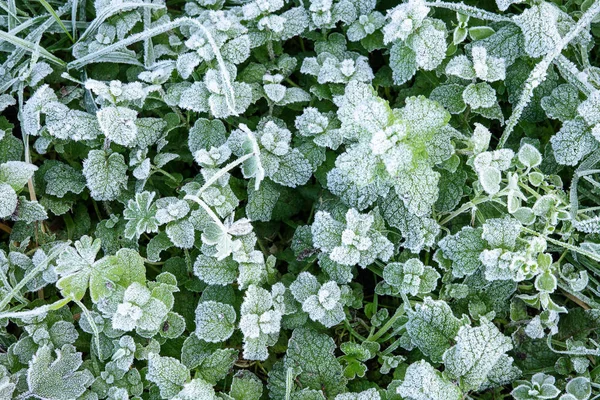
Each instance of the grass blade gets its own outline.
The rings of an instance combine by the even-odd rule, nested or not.
[[[40,56],[55,64],[59,66],[64,66],[67,64],[59,58],[55,56],[37,44],[20,38],[13,35],[9,33],[4,31],[0,31],[0,40],[4,40],[31,53],[39,52]]]
[[[50,14],[56,21],[72,42],[74,42],[73,36],[71,35],[55,11],[49,3],[45,0],[38,0]]]

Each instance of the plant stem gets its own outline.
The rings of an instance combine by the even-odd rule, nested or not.
[[[370,335],[366,340],[375,341],[378,339],[390,329],[395,323],[399,318],[405,314],[406,310],[404,306],[399,306],[393,316],[373,335]]]

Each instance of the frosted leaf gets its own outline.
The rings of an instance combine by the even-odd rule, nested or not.
[[[190,110],[198,112],[208,112],[210,108],[208,101],[210,93],[203,82],[195,82],[193,85],[186,89],[184,89],[181,93],[179,101],[179,107]]]
[[[36,221],[40,221],[44,220],[48,218],[45,208],[37,201],[30,201],[21,195],[18,202],[18,208],[16,212],[16,221],[23,221],[28,224]],[[13,214],[13,218],[15,217]]]
[[[471,141],[472,141],[473,145],[473,151],[476,155],[480,153],[484,152],[488,149],[491,137],[491,133],[486,127],[479,123],[475,123],[475,127]]]
[[[46,193],[62,198],[69,192],[80,194],[84,189],[86,185],[85,179],[81,172],[67,164],[61,163],[56,165],[55,165],[48,169],[44,175],[44,179],[46,183]]]
[[[573,86],[569,84],[562,84],[553,89],[552,93],[548,96],[543,97],[541,101],[541,105],[549,118],[557,119],[563,122],[570,120],[576,117],[578,113],[577,110],[580,103],[578,90]]]
[[[148,368],[146,378],[157,385],[160,391],[160,396],[164,399],[173,399],[183,389],[185,384],[190,378],[190,373],[188,369],[176,359],[171,357],[162,357],[154,353],[150,353],[148,357]]]
[[[341,236],[344,229],[344,225],[341,222],[335,221],[329,213],[323,211],[319,211],[315,214],[315,218],[311,228],[314,244],[325,252],[330,252],[341,243]]]
[[[505,353],[513,348],[511,339],[505,336],[490,322],[482,317],[480,327],[471,327],[465,326],[460,329],[455,339],[456,345],[444,353],[443,358],[446,369],[446,373],[451,377],[459,380],[459,386],[465,390],[477,390],[486,380],[488,375]]]
[[[424,1],[420,0],[411,0],[406,3],[400,5],[388,11],[388,13],[386,17],[389,22],[383,29],[385,44],[398,40],[406,40],[408,36],[421,26],[430,11],[429,7],[425,6]]]
[[[391,49],[390,54],[389,65],[392,70],[392,74],[395,85],[400,85],[406,82],[413,77],[416,72],[417,68],[416,54],[414,50],[402,42],[395,42]]]
[[[9,185],[4,183],[0,183],[0,218],[6,218],[10,216],[14,213],[17,208],[18,202],[18,197],[16,193],[13,188]]]
[[[445,70],[446,74],[456,76],[468,80],[474,79],[476,77],[476,73],[472,62],[464,55],[459,55],[452,58],[448,63]]]
[[[478,154],[475,159],[473,163],[474,167],[477,172],[486,167],[491,167],[496,169],[500,171],[504,171],[508,169],[514,156],[514,152],[509,149],[502,149],[498,150],[490,151]]]
[[[263,392],[263,383],[258,377],[251,372],[246,370],[239,370],[233,377],[231,387],[229,394],[234,400],[244,400],[259,399]]]
[[[209,150],[213,147],[217,148],[226,142],[226,130],[224,124],[219,120],[210,120],[203,118],[198,118],[193,127],[189,129],[188,145],[189,149],[192,154],[195,154],[198,150],[203,149]]]
[[[488,56],[486,48],[481,46],[473,46],[471,49],[472,53],[473,65],[476,75],[480,79],[488,82],[501,81],[505,80],[506,76],[506,68],[504,59],[491,56]]]
[[[91,150],[88,154],[88,158],[83,161],[83,173],[86,178],[87,186],[91,192],[91,196],[96,200],[115,200],[127,183],[126,167],[123,155],[116,153],[108,154],[103,150]]]
[[[462,96],[464,86],[457,84],[449,84],[447,85],[440,85],[433,89],[430,95],[430,99],[435,101],[442,105],[446,110],[452,114],[459,114],[465,110],[466,106]]]
[[[135,123],[137,116],[137,111],[124,107],[107,107],[97,112],[98,121],[100,128],[106,137],[112,141],[120,145],[129,146],[133,144],[137,136],[137,127]]]
[[[50,135],[60,139],[69,139],[77,141],[95,139],[101,132],[97,117],[91,114],[78,110],[74,110],[61,103],[55,102],[51,102],[44,106],[42,112],[46,114],[46,127]]]
[[[395,183],[395,189],[397,194],[404,202],[409,212],[418,216],[425,216],[431,213],[433,205],[437,201],[438,195],[438,185],[440,174],[421,162],[415,169],[399,175]]]
[[[189,382],[184,384],[182,390],[171,400],[216,400],[217,398],[213,386],[209,383],[201,379],[197,378],[198,379],[193,379]]]
[[[496,3],[500,11],[505,11],[511,6],[509,5],[516,4],[520,3],[524,0],[496,0]]]
[[[555,386],[555,379],[553,376],[542,373],[536,373],[531,377],[531,382],[525,381],[517,381],[521,384],[514,388],[511,394],[516,400],[526,400],[530,398],[532,392],[538,398],[545,398],[550,399],[558,397],[561,391]]]
[[[506,67],[508,67],[514,63],[518,58],[526,55],[524,48],[524,38],[521,30],[516,24],[507,24],[485,39],[475,41],[473,44],[468,44],[464,47],[468,48],[475,45],[485,47],[489,56],[495,57],[500,59],[504,59]]]
[[[235,328],[236,314],[234,309],[231,305],[212,301],[199,302],[196,311],[196,328],[195,333],[197,337],[208,342],[221,342],[226,340],[232,335]]]
[[[83,362],[81,353],[76,352],[75,347],[69,344],[65,344],[61,349],[54,350],[56,357],[53,356],[53,351],[52,347],[47,345],[40,347],[30,362],[27,372],[27,383],[30,393],[36,397],[60,400],[68,400],[81,396],[92,383],[95,377],[87,369],[79,370]]]
[[[250,285],[245,294],[244,301],[242,304],[240,311],[242,315],[253,314],[262,314],[266,312],[273,307],[272,299],[270,293],[264,289],[255,285]]]
[[[227,258],[220,260],[200,254],[197,258],[194,264],[194,273],[197,277],[210,285],[226,285],[235,281],[238,275],[238,264],[230,258]]]
[[[422,96],[416,97],[409,97],[405,99],[406,105],[401,111],[401,115],[402,119],[407,126],[410,138],[420,142],[425,141],[430,138],[449,122],[451,115],[439,104]]]
[[[350,25],[347,31],[347,37],[349,41],[354,42],[359,41],[367,36],[372,34],[383,26],[385,22],[385,18],[379,11],[375,11],[367,15],[365,14],[359,16],[359,18]]]
[[[281,16],[286,21],[281,32],[277,33],[281,40],[286,40],[291,38],[295,36],[301,35],[309,25],[309,16],[304,7],[294,7],[282,13]]]
[[[135,178],[139,180],[143,180],[147,179],[150,175],[151,171],[151,162],[149,158],[145,158],[132,172],[132,174]]]
[[[382,400],[376,388],[372,388],[358,393],[348,393],[340,394],[335,397],[335,400]]]
[[[427,296],[422,303],[416,305],[415,311],[409,314],[409,319],[406,326],[408,334],[413,344],[415,345],[434,362],[441,362],[444,352],[451,347],[460,328],[468,323],[468,318],[464,317],[460,320],[454,316],[451,309],[445,301],[441,300],[434,300]]]
[[[156,219],[160,225],[183,218],[189,213],[190,209],[189,204],[184,200],[178,199],[174,197],[164,197],[157,200],[155,204],[157,209],[156,214]]]
[[[417,32],[408,39],[407,44],[412,48],[415,53],[416,62],[419,67],[427,71],[432,70],[438,67],[446,57],[447,44],[446,39],[447,34],[444,23],[438,20],[425,20]]]
[[[38,168],[34,165],[29,163],[18,161],[9,161],[0,165],[0,182],[8,184],[16,191],[20,191],[32,177],[34,173]]]
[[[447,378],[438,371],[433,368],[429,363],[424,360],[420,360],[409,365],[402,383],[397,389],[397,393],[407,400],[459,400],[463,398],[461,391]]]
[[[479,181],[485,192],[491,195],[497,194],[500,190],[500,185],[502,177],[501,172],[497,168],[484,166],[479,169],[478,173]]]
[[[316,294],[308,296],[302,303],[302,310],[307,313],[312,320],[317,321],[321,323],[328,328],[338,324],[345,318],[343,307],[340,301],[341,297],[341,293],[340,289],[334,281],[329,281],[321,286]],[[296,293],[300,290],[296,289]]]
[[[472,83],[467,86],[463,92],[463,99],[465,103],[474,109],[483,108],[487,108],[491,107],[496,104],[496,93],[494,89],[487,83],[482,82],[476,84]]]
[[[521,226],[518,220],[514,219],[509,215],[504,218],[488,219],[483,225],[482,239],[486,240],[492,248],[514,249],[518,237],[519,237],[521,230]]]
[[[220,48],[223,58],[229,62],[236,64],[239,64],[243,62],[249,57],[251,44],[248,35],[241,35],[230,40],[226,43]]]
[[[374,218],[373,214],[359,214],[357,210],[351,208],[346,214],[346,228],[340,232],[338,222],[334,221],[328,213],[318,213],[313,224],[313,240],[316,246],[327,252],[332,260],[340,264],[350,266],[358,264],[365,267],[379,258],[383,260],[389,259],[392,254],[392,245],[386,237],[371,228]]]
[[[96,255],[99,251],[101,246],[99,239],[93,240],[89,236],[84,236],[79,240],[75,242],[75,248],[69,247],[58,257],[56,271],[61,276],[57,285],[64,297],[71,296],[80,300],[85,294],[89,285],[90,296],[95,303],[103,296],[109,292],[109,288],[117,283],[125,287],[134,282],[145,282],[145,270],[142,258],[138,253],[130,249],[121,249],[113,256],[107,256],[95,262]]]
[[[424,246],[431,246],[435,243],[435,239],[439,232],[439,225],[433,219],[426,217],[419,217],[409,212],[400,198],[394,193],[390,193],[382,200],[381,207],[383,217],[388,224],[400,230],[405,241],[402,245],[414,253],[419,252]]]
[[[522,145],[517,154],[519,161],[524,165],[529,168],[533,168],[539,166],[542,161],[542,156],[540,152],[535,147],[531,145],[526,143],[526,144]]]
[[[312,166],[305,156],[296,149],[293,149],[291,152],[279,158],[279,166],[275,173],[270,174],[271,179],[276,182],[285,186],[294,187],[305,184],[309,180],[312,175]]]
[[[592,386],[588,377],[582,376],[578,376],[568,382],[565,388],[566,393],[561,396],[560,400],[585,400],[590,398],[592,394]]]
[[[263,254],[258,251],[253,251],[248,255],[248,259],[244,260],[240,259],[236,254],[234,257],[239,263],[239,275],[237,281],[240,289],[245,289],[248,285],[253,284],[258,285],[262,284],[266,281],[267,275],[266,265],[265,264]]]
[[[46,84],[38,88],[25,104],[23,108],[22,117],[23,131],[31,135],[38,135],[41,128],[40,119],[40,114],[44,106],[48,103],[57,101],[58,99],[53,90]]]
[[[577,112],[585,121],[588,125],[592,126],[598,124],[600,121],[600,91],[595,91],[584,101],[577,107]]]
[[[129,199],[127,206],[123,212],[123,217],[127,222],[124,233],[126,237],[130,239],[135,237],[137,239],[144,233],[153,233],[158,232],[158,222],[156,218],[156,204],[152,202],[155,196],[155,192],[150,192],[146,191],[141,193],[136,193],[135,199]]]
[[[482,233],[482,228],[476,228],[466,227],[454,235],[450,235],[445,237],[439,242],[439,246],[442,250],[445,257],[452,261],[452,272],[455,277],[461,277],[471,275],[482,265],[479,259],[479,255],[485,248],[485,243],[481,237]]]
[[[299,88],[293,87],[291,88],[286,88],[285,95],[277,104],[281,106],[294,103],[307,102],[311,101],[311,97],[310,94]]]
[[[560,164],[565,165],[576,165],[579,161],[598,147],[598,142],[591,134],[585,122],[580,116],[576,118],[565,122],[562,127],[550,140],[556,161]]]
[[[268,99],[276,103],[280,102],[284,97],[286,92],[286,88],[284,85],[277,83],[273,84],[267,84],[263,86],[266,96]]]
[[[289,288],[292,294],[296,300],[300,303],[304,303],[309,297],[317,294],[320,287],[320,285],[317,280],[316,277],[308,272],[301,272],[297,277],[295,281],[291,284]]]
[[[129,285],[124,293],[123,302],[118,305],[115,313],[112,318],[112,328],[125,331],[136,329],[137,333],[147,337],[146,333],[152,336],[160,329],[167,316],[169,309],[161,299],[157,298],[162,292],[152,292],[143,284],[138,281]],[[172,294],[169,299],[165,298],[164,300],[172,303]]]
[[[403,293],[410,294],[414,296],[418,294],[426,294],[432,292],[437,285],[437,281],[440,277],[439,273],[429,266],[424,266],[422,262],[418,259],[410,259],[403,263],[394,262],[386,265],[383,271],[383,277],[386,283]]]
[[[201,57],[195,52],[189,52],[187,53],[183,53],[179,55],[176,62],[176,66],[177,70],[182,78],[186,79],[190,77],[196,68],[202,61]]]
[[[193,247],[195,238],[195,230],[193,225],[189,219],[183,219],[171,222],[167,226],[165,231],[170,240],[171,240],[172,244],[179,248],[188,249]]]
[[[513,18],[515,22],[522,30],[524,37],[525,50],[530,57],[536,58],[542,56],[556,48],[561,39],[558,26],[558,20],[560,15],[560,11],[554,4],[544,1],[534,5]]]
[[[296,379],[299,386],[309,389],[322,390],[327,398],[333,398],[338,394],[345,391],[346,379],[342,373],[342,367],[334,354],[336,346],[332,338],[324,334],[305,328],[297,328],[293,332],[288,344],[288,347],[284,363],[285,371],[288,368],[297,368],[301,367],[300,372]]]
[[[255,221],[269,221],[271,218],[273,210],[280,196],[280,190],[277,185],[267,180],[266,180],[261,183],[259,190],[255,190],[253,185],[249,185],[248,190],[248,202],[246,206],[246,214],[249,219]]]
[[[16,101],[11,95],[7,94],[3,94],[1,95],[0,96],[0,112],[4,111],[7,108],[16,104]]]
[[[167,125],[167,121],[157,118],[138,118],[135,122],[137,129],[137,136],[135,142],[135,146],[142,149],[147,148],[160,141],[163,136],[163,132]],[[155,163],[159,168],[162,167],[156,160],[165,153],[160,153],[155,158]],[[161,146],[159,142],[158,149],[160,152]]]

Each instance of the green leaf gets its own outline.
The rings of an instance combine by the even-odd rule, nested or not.
[[[444,256],[452,261],[452,272],[455,277],[461,277],[471,275],[482,265],[479,259],[479,255],[485,248],[485,244],[482,238],[482,228],[463,227],[462,230],[454,235],[447,236],[439,242],[439,247],[443,250]]]
[[[91,299],[96,302],[103,296],[109,294],[112,285],[117,284],[123,287],[127,287],[134,282],[144,284],[146,280],[144,263],[142,257],[136,252],[130,249],[121,249],[113,256],[107,256],[95,262],[96,255],[100,249],[100,239],[93,240],[89,237],[85,236],[75,243],[75,248],[69,247],[60,255],[57,261],[56,272],[62,277],[57,281],[57,285],[64,297],[72,297],[77,300],[82,299],[89,285]]]
[[[50,167],[43,176],[46,183],[46,193],[52,195],[62,198],[69,192],[79,194],[83,191],[86,185],[86,181],[82,173],[69,165],[62,163]]]
[[[290,368],[299,369],[301,372],[296,379],[296,381],[300,387],[318,390],[322,390],[327,397],[332,397],[344,391],[345,390],[346,380],[343,376],[341,366],[334,355],[334,351],[336,347],[334,341],[328,336],[306,328],[297,328],[293,332],[288,344],[288,348],[284,364],[284,369]]]
[[[150,353],[148,359],[148,370],[146,376],[148,380],[156,384],[160,390],[160,394],[163,399],[169,399],[173,398],[183,389],[184,385],[190,378],[190,373],[188,369],[176,359],[169,357],[162,357],[154,353]]]
[[[475,84],[472,83],[467,86],[463,92],[463,99],[465,103],[474,109],[485,108],[489,108],[496,104],[496,93],[494,89],[488,84],[484,82],[479,83]]]
[[[143,191],[145,192],[135,194],[135,199],[130,199],[123,213],[123,217],[127,222],[125,229],[125,236],[129,239],[135,238],[137,239],[144,233],[158,232],[158,221],[156,217],[157,209],[156,204],[152,202],[156,192]]]
[[[137,138],[138,130],[135,122],[137,118],[137,111],[124,107],[107,107],[97,112],[98,122],[101,130],[108,139],[118,144],[125,146],[129,146],[133,144]]]
[[[567,165],[575,165],[585,156],[595,150],[598,146],[598,141],[592,135],[583,118],[579,117],[565,122],[562,127],[550,140],[556,161],[560,164]]]
[[[200,254],[197,258],[194,264],[194,274],[200,279],[210,285],[227,285],[235,281],[238,276],[238,263],[236,262],[230,257],[220,260]]]
[[[449,379],[436,370],[428,363],[424,360],[420,360],[409,365],[402,383],[396,390],[404,399],[411,400],[461,400],[463,396],[459,388],[452,383]]]
[[[35,165],[28,163],[17,161],[9,161],[0,165],[0,182],[8,184],[16,191],[20,191],[27,183],[29,179],[33,176],[34,172],[38,169]]]
[[[91,150],[88,154],[88,158],[83,161],[83,173],[86,178],[87,186],[90,190],[92,197],[97,200],[115,200],[127,183],[126,167],[123,155],[116,153],[109,154],[103,150]]]
[[[477,327],[462,327],[455,338],[456,344],[443,354],[443,358],[447,374],[454,379],[458,379],[460,387],[465,391],[476,390],[484,383],[495,365],[505,353],[513,348],[511,340],[500,332],[496,326],[484,318],[481,318],[481,325]]]
[[[14,213],[17,208],[18,202],[18,197],[14,189],[9,185],[4,183],[0,183],[0,218],[6,218],[10,216]]]
[[[81,353],[76,352],[75,347],[69,344],[65,344],[59,349],[53,350],[52,346],[47,345],[40,347],[30,362],[27,372],[27,383],[30,393],[36,397],[59,400],[69,400],[81,396],[92,383],[95,380],[93,374],[88,369],[79,370],[83,363]],[[53,358],[53,352],[57,354]]]
[[[241,370],[234,375],[229,394],[234,400],[251,400],[258,399],[261,397],[263,390],[263,384],[252,372],[245,370]]]
[[[413,343],[426,355],[434,362],[441,362],[444,352],[451,347],[460,328],[469,322],[465,315],[462,319],[456,318],[447,303],[442,300],[434,300],[427,296],[421,304],[417,304],[414,312],[409,313],[409,320],[406,326],[407,332]]]
[[[573,119],[577,116],[577,109],[580,103],[578,90],[573,86],[569,84],[562,84],[553,89],[552,93],[548,96],[543,97],[541,101],[541,105],[549,118],[557,119],[563,122]]]
[[[236,315],[234,308],[230,305],[213,301],[207,301],[199,303],[196,309],[196,328],[195,333],[197,337],[208,342],[221,342],[227,340],[233,333],[235,327]]]
[[[417,70],[416,55],[414,51],[408,46],[402,42],[395,42],[390,51],[390,58],[389,62],[393,73],[393,77],[395,85],[401,85],[413,77]]]

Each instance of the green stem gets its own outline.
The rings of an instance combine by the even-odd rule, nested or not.
[[[543,238],[547,241],[551,243],[569,250],[587,257],[595,261],[600,262],[600,256],[596,254],[571,244],[567,243],[551,238],[546,235],[542,234],[530,229],[525,227],[521,227],[521,230],[532,235],[538,236]]]
[[[172,180],[177,183],[179,183],[179,180],[169,173],[160,168],[153,166],[152,167],[153,171],[158,172]]]
[[[70,245],[70,241],[68,241],[58,246],[49,253],[46,259],[41,262],[21,279],[18,284],[14,286],[12,290],[5,294],[3,298],[0,301],[0,310],[4,309],[10,302],[20,291],[20,290],[38,274],[42,271],[47,267],[49,263],[59,256],[64,250],[64,249]]]
[[[477,205],[491,200],[492,199],[488,197],[484,197],[482,198],[476,198],[473,200],[464,204],[458,209],[439,222],[440,225],[444,225],[454,218]]]
[[[355,331],[351,326],[347,320],[345,318],[344,323],[344,324],[347,330],[355,337],[359,340],[363,342],[369,340]]]
[[[375,341],[378,339],[384,334],[395,324],[398,319],[404,315],[406,311],[405,307],[401,306],[402,307],[398,307],[395,313],[374,335],[370,335],[366,340]]]

